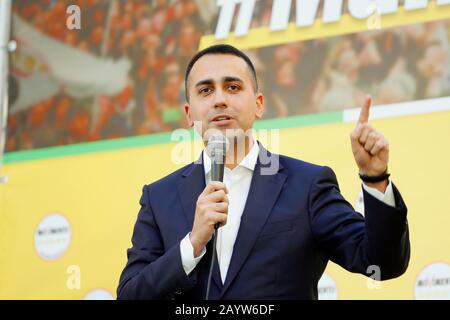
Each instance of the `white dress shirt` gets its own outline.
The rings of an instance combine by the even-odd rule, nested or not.
[[[224,170],[224,182],[228,190],[228,198],[229,202],[227,224],[217,230],[217,255],[222,283],[224,283],[233,252],[233,247],[239,230],[240,222],[249,191],[252,177],[259,153],[259,146],[255,140],[250,151],[239,164],[232,170],[226,167]],[[198,257],[194,259],[194,250],[188,234],[183,239],[180,244],[181,257],[183,268],[188,276],[189,275],[207,251],[205,247]],[[388,186],[384,194],[375,188],[369,187],[363,183],[363,188],[369,193],[376,198],[391,206],[395,207],[395,199],[390,180]],[[207,185],[210,181],[211,160],[205,151],[203,153],[203,161],[205,176],[205,182]]]

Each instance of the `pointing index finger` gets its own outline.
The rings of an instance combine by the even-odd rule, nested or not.
[[[366,96],[364,104],[362,108],[361,109],[359,118],[358,123],[361,124],[367,123],[369,119],[369,113],[370,107],[372,103],[372,98],[369,94],[368,96]]]

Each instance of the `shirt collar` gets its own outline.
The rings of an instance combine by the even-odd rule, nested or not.
[[[254,138],[252,147],[250,151],[249,152],[239,164],[236,168],[240,167],[244,167],[252,171],[254,171],[255,166],[256,164],[260,149],[257,141]],[[211,160],[206,151],[204,149],[203,154],[203,161],[205,177],[210,171],[211,169]]]

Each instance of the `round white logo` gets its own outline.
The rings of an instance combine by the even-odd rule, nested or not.
[[[323,273],[323,274],[318,284],[318,299],[321,300],[337,300],[338,298],[338,292],[337,287],[335,282],[327,273]]]
[[[108,291],[104,289],[95,289],[86,294],[86,295],[84,298],[84,300],[114,300],[114,298],[112,294]]]
[[[34,236],[35,247],[38,254],[43,260],[55,260],[64,254],[68,248],[71,240],[71,228],[67,219],[62,214],[54,213],[46,216],[39,224]]]
[[[417,300],[450,300],[450,264],[442,262],[437,262],[429,265],[422,270],[418,276],[416,280],[414,293]]]

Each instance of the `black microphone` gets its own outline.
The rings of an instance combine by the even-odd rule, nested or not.
[[[211,160],[211,181],[218,181],[223,182],[224,171],[226,154],[229,144],[227,139],[224,135],[220,134],[214,134],[209,138],[206,150]],[[213,238],[213,246],[212,251],[210,268],[208,277],[206,295],[204,300],[209,300],[209,296],[210,286],[213,268],[216,255],[217,233],[216,231],[219,227],[219,223],[216,223]]]

